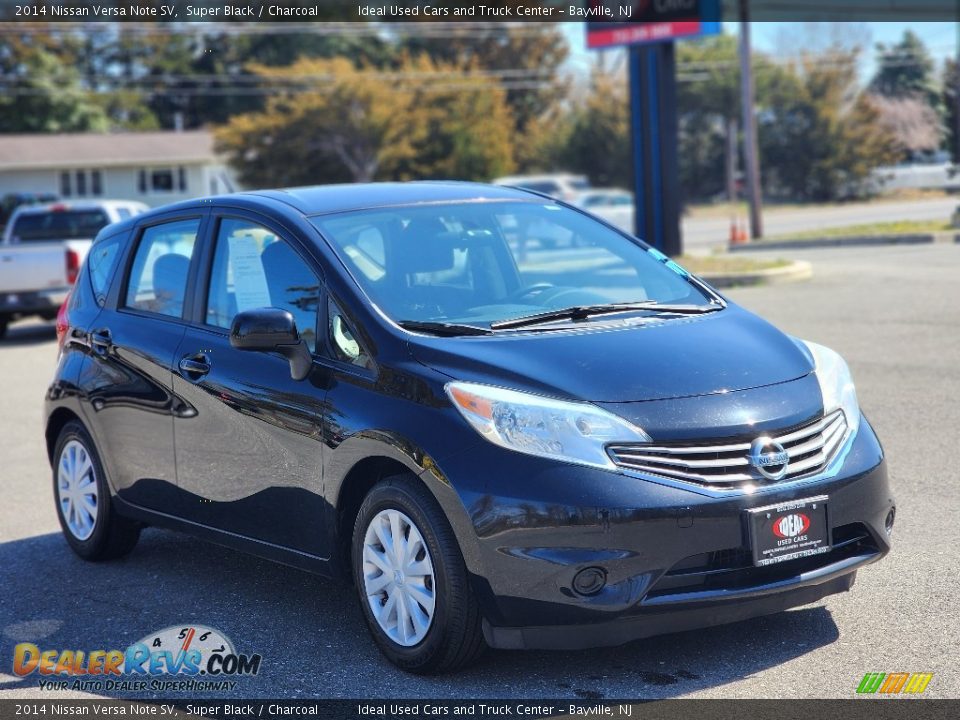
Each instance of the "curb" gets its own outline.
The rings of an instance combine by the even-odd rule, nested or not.
[[[833,247],[894,245],[903,244],[927,244],[935,242],[935,234],[904,234],[898,235],[835,237],[826,237],[801,240],[761,241],[740,245],[734,245],[727,248],[731,252],[778,250]]]
[[[796,282],[810,279],[813,275],[812,264],[806,261],[794,261],[790,264],[782,267],[754,271],[733,273],[703,273],[696,275],[711,285],[717,288],[726,288],[738,286]]]

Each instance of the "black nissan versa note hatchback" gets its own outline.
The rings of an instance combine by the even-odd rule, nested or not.
[[[438,672],[462,666],[485,648],[580,648],[772,614],[852,588],[857,570],[887,554],[895,512],[881,445],[861,412],[846,362],[826,347],[788,336],[733,303],[654,249],[573,207],[532,192],[453,182],[335,186],[244,193],[168,206],[108,227],[99,234],[57,323],[62,353],[47,399],[46,437],[60,522],[69,545],[83,558],[101,561],[131,552],[144,525],[168,527],[301,568],[353,581],[370,633],[389,659],[409,672]],[[528,231],[545,228],[574,242],[544,247]]]

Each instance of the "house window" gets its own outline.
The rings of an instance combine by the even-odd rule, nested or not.
[[[68,197],[72,194],[71,177],[71,173],[66,171],[60,173],[60,194],[64,197]]]
[[[151,172],[151,190],[154,192],[172,192],[174,188],[173,170],[168,168],[166,169],[156,169]]]
[[[76,184],[76,194],[81,197],[86,196],[87,192],[86,183],[86,171],[79,170],[75,172]]]
[[[103,193],[102,172],[99,170],[91,170],[91,194],[95,196],[101,196]]]
[[[187,174],[184,166],[175,167],[147,168],[139,170],[138,181],[138,189],[141,194],[165,194],[177,192],[187,192]]]

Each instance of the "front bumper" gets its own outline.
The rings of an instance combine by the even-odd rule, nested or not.
[[[743,620],[805,604],[851,588],[858,569],[883,557],[891,547],[883,524],[893,505],[882,450],[869,424],[864,419],[838,474],[830,479],[719,497],[613,473],[561,465],[519,455],[486,458],[481,466],[498,468],[474,492],[458,489],[471,521],[470,528],[456,528],[483,612],[485,637],[492,647],[568,649],[619,644],[648,636]],[[827,494],[833,551],[763,567],[753,567],[744,517],[745,509]],[[575,591],[574,577],[585,568],[599,568],[607,581],[600,591],[586,596]],[[452,480],[469,464],[475,477],[478,465],[475,451],[451,462],[448,471]],[[483,449],[495,455],[509,451]]]

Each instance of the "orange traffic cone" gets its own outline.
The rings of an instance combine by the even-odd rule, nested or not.
[[[749,238],[746,221],[739,225],[738,236],[738,244],[745,244],[749,242]]]
[[[737,226],[737,222],[736,218],[731,218],[730,224],[729,235],[729,245],[733,246],[739,244],[739,231]]]

